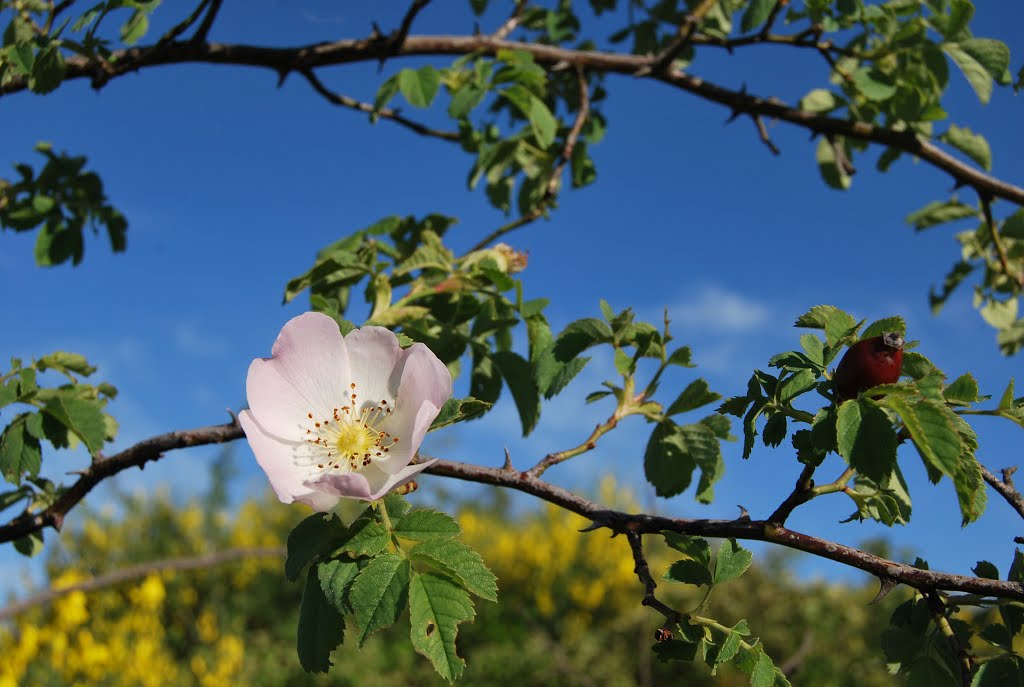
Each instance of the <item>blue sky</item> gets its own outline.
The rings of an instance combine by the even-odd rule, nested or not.
[[[277,89],[275,73],[214,65],[156,68],[114,80],[98,93],[79,80],[44,98],[25,93],[1,99],[0,166],[36,159],[31,147],[40,139],[89,158],[89,168],[102,174],[110,200],[129,218],[128,251],[114,256],[104,240],[91,236],[83,265],[44,270],[33,267],[33,235],[0,235],[0,288],[7,294],[0,360],[66,350],[84,353],[121,392],[110,408],[122,425],[115,449],[163,431],[219,423],[244,405],[244,377],[251,358],[266,355],[282,323],[307,307],[304,298],[282,307],[283,284],[309,267],[317,249],[386,215],[441,213],[461,218],[449,239],[461,251],[506,220],[464,184],[470,160],[456,145],[421,138],[386,122],[371,127],[364,115],[331,107],[296,77]],[[952,190],[948,176],[904,158],[885,176],[873,171],[874,154],[860,158],[852,190],[839,194],[820,182],[807,133],[778,123],[769,129],[783,155],[771,156],[747,119],[726,125],[727,111],[683,93],[628,77],[609,77],[608,137],[592,151],[599,168],[596,185],[564,195],[555,215],[507,237],[531,258],[524,278],[527,297],[551,297],[549,316],[556,330],[578,317],[597,316],[599,297],[657,323],[668,306],[677,342],[692,345],[699,368],[673,377],[662,389],[668,401],[697,373],[726,396],[742,393],[750,373],[775,353],[798,346],[793,320],[812,305],[829,302],[870,320],[901,313],[923,352],[953,377],[971,370],[986,393],[999,394],[1012,375],[1023,385],[1021,359],[999,356],[992,331],[971,308],[969,290],[954,297],[939,317],[929,315],[927,293],[959,255],[950,226],[915,235],[902,218]],[[853,544],[881,533],[930,560],[932,567],[966,574],[975,561],[989,557],[1005,573],[1019,520],[997,496],[981,521],[961,531],[951,484],[928,485],[910,446],[901,454],[915,503],[912,524],[892,530],[867,524],[837,525],[853,508],[839,495],[804,506],[789,521],[794,528]],[[634,418],[604,440],[597,451],[549,471],[551,480],[576,489],[589,490],[610,470],[652,511],[687,517],[734,517],[741,503],[756,517],[766,517],[790,489],[799,469],[789,450],[759,448],[743,463],[738,444],[725,445],[727,469],[713,506],[700,506],[689,495],[657,501],[642,484],[642,455],[650,427]],[[431,436],[425,450],[447,458],[498,466],[507,446],[518,467],[527,468],[547,452],[577,445],[612,408],[581,403],[613,371],[610,358],[599,357],[544,413],[536,434],[523,440],[511,401],[506,396],[485,420]],[[355,3],[253,1],[226,4],[211,40],[286,45],[365,35],[371,20]],[[828,84],[825,65],[779,47],[700,57],[693,71],[723,85],[794,102],[808,90]],[[1004,88],[983,108],[955,68],[951,68],[950,121],[984,133],[993,147],[995,175],[1024,184],[1023,100]],[[165,487],[185,499],[203,485],[215,447],[173,453],[155,466],[118,476],[121,487],[151,491]],[[1024,7],[1016,3],[979,3],[974,32],[1010,42],[1015,71],[1022,63],[1013,31],[1024,24]],[[380,80],[415,60],[324,70],[327,86],[370,101]],[[993,470],[1019,461],[1020,429],[982,418],[978,457]],[[473,19],[462,3],[435,3],[422,12],[414,33],[472,32]],[[238,444],[237,499],[266,488],[247,446]],[[9,548],[0,550],[1,579],[16,580],[7,571],[32,571]],[[397,24],[405,3],[386,3],[377,18],[384,29]],[[45,457],[53,476],[82,463],[58,454]],[[841,575],[835,564],[808,560],[801,569],[810,574]],[[423,119],[441,124],[444,101]],[[825,476],[842,471],[834,456],[821,470]],[[155,16],[167,15],[182,3],[167,3]],[[484,30],[501,22],[497,15],[483,18]]]

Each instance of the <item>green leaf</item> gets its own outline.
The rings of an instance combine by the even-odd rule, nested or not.
[[[142,9],[137,9],[132,14],[128,20],[121,26],[120,31],[122,41],[127,45],[133,45],[147,33],[149,26],[148,12]]]
[[[433,574],[413,574],[409,589],[411,633],[412,643],[416,651],[430,660],[439,676],[453,683],[462,673],[465,663],[456,653],[455,642],[459,624],[474,619],[475,613],[472,602],[466,591],[447,578]]]
[[[27,474],[31,477],[38,475],[41,464],[41,447],[38,438],[34,436],[28,431],[26,420],[28,416],[23,414],[19,416],[5,428],[0,438],[0,472],[8,482],[16,485],[20,484],[22,475]]]
[[[710,565],[711,556],[710,551],[710,546],[707,540],[702,537],[697,536],[685,535],[670,531],[663,531],[662,534],[667,545],[673,549],[681,553],[706,566]]]
[[[888,416],[870,400],[863,399],[844,402],[838,409],[836,425],[838,452],[860,473],[877,482],[882,480],[891,473],[896,463],[897,437]]]
[[[882,402],[899,414],[925,463],[954,479],[961,470],[962,441],[951,416],[953,412],[943,404],[927,399],[911,404],[905,398],[894,395],[887,395]]]
[[[861,94],[870,100],[881,102],[890,99],[897,91],[897,87],[892,77],[874,68],[868,67],[863,67],[852,74],[853,83]]]
[[[691,362],[692,353],[690,347],[684,346],[675,350],[667,359],[666,364],[671,365],[676,365],[688,368],[696,367]]]
[[[1014,404],[1014,396],[1015,392],[1014,387],[1014,379],[1011,378],[1000,400],[998,407],[1001,410],[1012,408]]]
[[[546,383],[544,390],[544,398],[550,399],[562,391],[582,370],[587,365],[591,359],[590,357],[577,357],[563,364],[555,362],[556,367],[554,372]],[[553,354],[550,359],[554,361]],[[537,385],[540,386],[539,380]]]
[[[320,585],[324,596],[336,610],[343,614],[352,610],[348,600],[348,596],[354,579],[359,572],[359,566],[354,560],[347,558],[338,558],[322,562],[316,568]]]
[[[987,171],[991,171],[991,151],[987,140],[981,134],[975,134],[968,128],[962,128],[955,125],[950,125],[946,132],[941,135],[939,139],[958,149]]]
[[[943,390],[943,395],[948,402],[964,404],[967,404],[979,401],[979,390],[977,381],[970,372],[962,375]]]
[[[965,526],[979,519],[987,506],[987,489],[979,464],[972,454],[961,458],[961,469],[953,480],[962,516],[962,526]]]
[[[1024,687],[1024,662],[1019,655],[1003,655],[983,663],[975,675],[971,683],[971,687]]]
[[[829,187],[839,190],[846,190],[852,185],[852,179],[845,167],[837,159],[833,145],[824,135],[819,141],[816,152],[816,157],[821,177]],[[836,145],[840,147],[844,144],[837,140]]]
[[[787,419],[785,415],[777,412],[771,415],[768,419],[762,432],[762,440],[766,446],[775,447],[779,446],[786,436],[787,432]]]
[[[407,595],[411,572],[409,562],[399,554],[390,552],[375,557],[359,573],[352,584],[348,599],[351,606],[357,623],[361,629],[358,642],[361,648],[368,637],[379,630],[393,625],[407,606]]]
[[[28,82],[29,89],[33,92],[39,94],[49,93],[58,87],[63,79],[65,72],[65,63],[58,42],[53,42],[39,52],[36,56]]]
[[[988,561],[978,561],[976,565],[972,570],[975,575],[982,578],[996,580],[1000,579],[998,571],[995,565]]]
[[[680,559],[672,564],[664,574],[663,579],[674,582],[699,586],[710,586],[714,583],[711,572],[706,564],[690,559]]]
[[[718,400],[722,398],[720,394],[710,391],[708,383],[703,379],[697,379],[689,384],[669,407],[665,414],[670,416],[690,411]]]
[[[365,556],[372,557],[376,556],[387,547],[390,542],[390,535],[386,527],[376,520],[372,507],[368,507],[361,515],[349,525],[343,536],[343,540],[337,544],[336,552],[344,552],[356,557]]]
[[[733,539],[726,539],[720,546],[715,564],[714,583],[718,584],[739,578],[750,566],[752,562],[752,553],[742,547]]]
[[[398,88],[407,101],[415,107],[425,108],[431,105],[439,89],[440,83],[440,74],[434,67],[427,65],[417,69],[402,69],[398,75]]]
[[[470,397],[461,399],[451,398],[442,407],[438,415],[432,423],[429,431],[431,431],[467,420],[477,418],[488,410],[493,404]]]
[[[835,314],[844,312],[832,305],[818,305],[812,307],[808,312],[798,317],[793,327],[817,329],[825,330],[826,326],[829,321]],[[847,316],[852,323],[853,321],[852,317]]]
[[[101,408],[96,402],[73,397],[65,393],[51,398],[44,406],[42,411],[55,419],[66,427],[84,442],[90,453],[94,455],[99,452],[106,440],[106,426]]]
[[[493,360],[510,391],[517,408],[521,421],[523,436],[528,436],[535,427],[540,415],[540,394],[534,379],[533,369],[529,362],[516,353],[509,351],[498,351],[493,356]]]
[[[955,200],[950,201],[934,201],[906,217],[906,222],[914,227],[918,231],[945,223],[967,218],[976,218],[978,214],[978,209]]]
[[[751,679],[750,683],[751,687],[771,687],[775,682],[775,667],[770,657],[761,650],[758,655],[757,659],[751,674]]]
[[[558,123],[545,103],[539,98],[531,95],[528,113],[524,113],[530,123],[534,136],[541,148],[546,148],[553,143],[556,135]]]
[[[597,318],[584,318],[570,323],[558,336],[555,341],[553,351],[556,359],[562,362],[566,362],[578,356],[581,352],[594,345],[611,342],[613,337],[612,332],[607,323]]]
[[[14,540],[13,544],[16,551],[21,554],[28,557],[33,557],[44,550],[44,543],[42,531],[36,531],[18,539]]]
[[[332,651],[343,642],[345,625],[343,616],[329,603],[322,590],[315,567],[311,567],[308,573],[300,605],[297,632],[297,651],[301,667],[307,672],[328,672],[332,664],[329,658]]]
[[[800,109],[816,113],[827,113],[843,105],[844,101],[839,96],[828,90],[819,88],[811,91],[800,100],[799,105]]]
[[[407,539],[421,541],[431,539],[458,537],[462,530],[457,521],[447,514],[442,512],[430,509],[415,509],[406,514],[394,527],[394,535]]]
[[[977,61],[989,74],[995,81],[1005,85],[1010,82],[1009,72],[1010,50],[1006,44],[998,40],[986,38],[972,38],[967,40],[960,41],[959,47]]]
[[[779,401],[784,403],[789,401],[801,394],[814,387],[817,381],[817,375],[812,369],[803,369],[784,380],[777,390],[776,395]],[[820,342],[817,338],[812,336],[813,339]]]
[[[1024,208],[1018,210],[1005,219],[1000,230],[1000,235],[1007,238],[1024,239]]]
[[[296,581],[304,567],[318,556],[325,555],[334,549],[345,532],[343,525],[335,514],[314,513],[299,523],[289,534],[287,540],[287,556],[285,564],[285,574],[289,581]]]
[[[986,68],[971,54],[956,43],[946,43],[941,46],[944,51],[960,69],[982,103],[987,104],[990,100],[993,88],[993,78]]]
[[[497,588],[496,577],[486,566],[478,554],[461,541],[450,539],[430,539],[422,542],[409,551],[409,555],[412,560],[422,562],[451,577],[468,591],[484,599],[492,601],[497,601]]]
[[[76,373],[85,376],[89,376],[95,372],[97,368],[90,365],[85,357],[81,354],[58,351],[54,353],[43,356],[35,364],[36,368],[40,371],[51,369]]]
[[[644,464],[646,478],[655,487],[657,495],[666,498],[683,492],[691,483],[693,470],[699,465],[713,464],[720,451],[718,441],[710,427],[701,423],[686,425],[678,425],[669,419],[656,425],[645,449]]]
[[[742,32],[746,33],[763,25],[767,20],[778,1],[779,0],[753,0],[743,15],[740,26]]]

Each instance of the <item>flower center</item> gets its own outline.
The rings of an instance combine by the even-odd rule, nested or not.
[[[317,468],[337,470],[341,472],[354,472],[369,465],[375,460],[386,457],[393,445],[399,443],[399,438],[382,429],[386,419],[394,410],[387,400],[359,402],[355,383],[351,382],[349,403],[333,409],[330,418],[318,419],[312,411],[308,412],[304,440],[313,447],[312,458]]]

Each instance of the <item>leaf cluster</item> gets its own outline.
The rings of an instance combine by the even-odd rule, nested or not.
[[[116,396],[117,390],[107,383],[89,384],[80,380],[93,374],[96,369],[79,353],[55,352],[26,364],[21,359],[13,358],[9,372],[0,375],[0,409],[15,406],[26,406],[31,409],[14,414],[0,433],[0,473],[15,489],[0,493],[0,510],[5,510],[19,503],[25,503],[26,510],[44,509],[51,504],[63,493],[64,487],[40,476],[43,455],[42,442],[46,441],[55,449],[74,449],[82,444],[95,460],[105,443],[114,439],[118,428],[116,421],[104,411],[107,402]],[[27,555],[34,555],[42,547],[42,535],[38,532],[15,542],[15,548]],[[52,386],[41,383],[40,373],[54,371],[63,377],[64,383]]]
[[[314,514],[299,524],[288,537],[287,577],[294,582],[309,565],[299,615],[297,647],[300,663],[307,672],[327,672],[332,664],[328,655],[345,640],[346,616],[351,616],[358,627],[357,645],[362,646],[371,635],[394,624],[408,608],[413,648],[428,659],[440,676],[452,683],[460,676],[466,662],[457,654],[455,644],[459,624],[473,620],[476,614],[471,594],[490,601],[497,601],[497,582],[478,554],[458,539],[462,529],[449,515],[430,509],[412,509],[401,495],[392,495],[367,508],[347,526],[335,515]]]

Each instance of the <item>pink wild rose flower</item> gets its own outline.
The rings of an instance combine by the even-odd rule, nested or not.
[[[410,465],[432,421],[451,394],[451,377],[446,367],[425,345],[418,343],[402,350],[394,333],[382,327],[370,326],[354,330],[343,338],[334,319],[320,313],[308,312],[287,322],[274,343],[271,358],[256,358],[249,368],[246,385],[249,409],[242,411],[238,418],[259,464],[282,503],[302,502],[321,512],[330,510],[343,498],[375,500],[407,482],[434,461]]]

